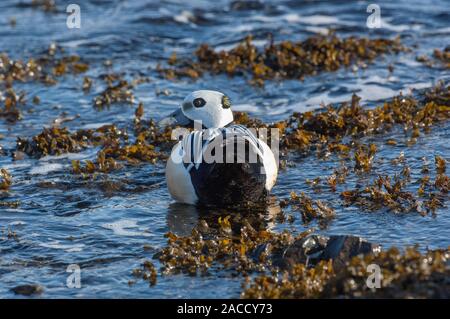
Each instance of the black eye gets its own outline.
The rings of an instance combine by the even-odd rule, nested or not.
[[[206,103],[206,101],[202,98],[197,98],[193,100],[193,104],[196,108],[203,107]]]

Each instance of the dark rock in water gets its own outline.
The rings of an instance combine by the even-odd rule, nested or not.
[[[333,259],[333,265],[335,269],[345,266],[345,262],[355,256],[362,254],[364,255],[373,253],[380,250],[380,246],[375,244],[370,243],[366,241],[359,237],[351,236],[331,236],[327,244],[326,248],[321,256],[321,259]]]
[[[380,250],[380,246],[375,244],[370,243],[357,236],[341,235],[326,237],[327,236],[312,235],[296,241],[280,254],[276,254],[274,260],[274,264],[282,268],[289,268],[298,263],[303,263],[309,266],[315,266],[319,261],[332,259],[334,269],[338,271],[353,257],[362,254],[371,254]]]
[[[20,295],[29,296],[37,294],[41,294],[43,292],[43,288],[41,286],[34,284],[27,284],[23,285],[17,286],[11,289],[14,293]]]

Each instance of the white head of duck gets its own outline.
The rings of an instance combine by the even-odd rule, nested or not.
[[[205,128],[221,128],[233,122],[233,114],[231,108],[231,103],[228,97],[221,92],[209,90],[199,90],[193,92],[186,96],[181,105],[181,107],[160,122],[161,125],[182,126],[192,125],[194,121],[198,121]]]

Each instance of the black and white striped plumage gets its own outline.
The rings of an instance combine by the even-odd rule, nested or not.
[[[223,127],[216,127],[209,122],[208,128],[191,132],[180,141],[173,149],[166,168],[166,178],[169,190],[174,199],[183,203],[213,206],[231,206],[264,201],[268,193],[275,183],[277,172],[277,167],[274,155],[269,147],[255,136],[252,131],[241,125],[233,125],[229,123]],[[208,91],[196,91],[194,97],[199,95],[207,101],[217,100],[217,95],[223,96],[221,92]],[[219,104],[216,108],[219,115],[223,107]],[[223,120],[218,118],[219,123]]]

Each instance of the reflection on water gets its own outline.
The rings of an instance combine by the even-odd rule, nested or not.
[[[174,233],[179,236],[189,236],[192,230],[197,224],[199,220],[199,213],[198,209],[194,206],[177,203],[172,203],[168,205],[167,214],[167,225],[170,231]]]
[[[184,204],[176,203],[169,203],[167,217],[167,225],[170,231],[179,236],[187,236],[191,235],[192,229],[199,224],[199,220],[204,220],[209,224],[216,224],[219,217],[224,218],[228,216],[235,217],[244,218],[250,222],[258,222],[258,228],[261,229],[261,224],[263,229],[268,230],[274,230],[276,218],[283,212],[278,202],[273,199],[267,206],[261,210],[256,210],[237,211],[225,209],[220,209],[202,208]],[[232,226],[239,227],[239,223]]]

